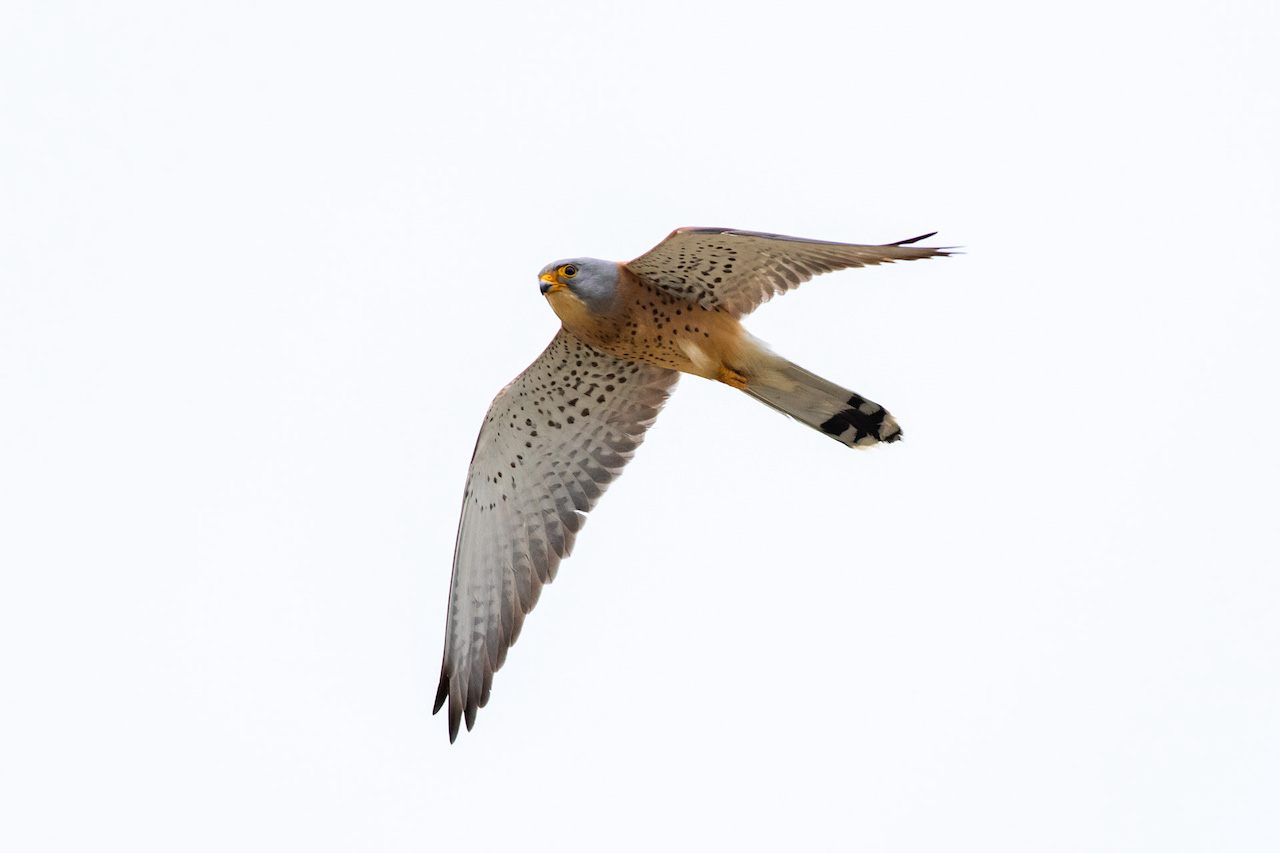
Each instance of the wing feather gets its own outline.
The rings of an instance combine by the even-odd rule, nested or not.
[[[932,233],[890,244],[868,245],[835,243],[764,233],[715,228],[678,228],[654,248],[625,265],[641,279],[671,293],[710,307],[717,307],[741,318],[775,295],[791,290],[818,274],[842,269],[949,255],[945,249],[909,245],[932,236]]]
[[[455,740],[462,722],[471,730],[477,709],[487,704],[494,672],[501,667],[543,585],[554,579],[560,560],[567,556],[588,512],[634,453],[677,380],[677,372],[619,359],[599,351],[562,330],[537,360],[495,398],[485,418],[469,470],[455,552],[441,677],[434,710],[448,703],[450,741]]]

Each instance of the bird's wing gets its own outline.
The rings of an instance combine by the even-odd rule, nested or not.
[[[677,229],[653,249],[625,264],[634,274],[657,287],[708,307],[717,307],[741,318],[775,295],[788,291],[816,275],[840,269],[949,255],[944,249],[908,245],[932,236],[933,233],[885,245],[842,244],[756,232],[694,227]]]
[[[499,668],[545,584],[553,579],[560,561],[568,555],[586,514],[633,454],[679,377],[675,371],[620,359],[599,351],[562,329],[536,361],[497,395],[484,419],[468,474],[452,572],[442,670],[434,711],[439,711],[447,697],[450,741],[455,739],[463,716],[470,731],[478,708],[487,703],[493,673]]]

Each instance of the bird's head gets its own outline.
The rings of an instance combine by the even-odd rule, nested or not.
[[[607,311],[615,297],[618,280],[618,263],[591,258],[577,258],[557,261],[544,267],[539,275],[540,289],[555,308],[557,303],[576,302],[593,312]]]

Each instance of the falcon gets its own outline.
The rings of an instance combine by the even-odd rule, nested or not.
[[[484,420],[469,469],[453,563],[442,670],[433,713],[448,703],[449,742],[456,740],[462,720],[471,731],[477,712],[489,699],[493,674],[501,667],[527,616],[569,552],[588,512],[632,456],[683,372],[724,383],[850,447],[898,441],[903,433],[886,409],[781,357],[743,328],[740,319],[771,298],[823,272],[948,255],[946,250],[912,245],[937,233],[883,245],[844,244],[746,231],[696,227],[678,229],[645,254],[626,263],[587,258],[559,260],[541,269],[539,288],[563,325],[544,352],[494,399]]]

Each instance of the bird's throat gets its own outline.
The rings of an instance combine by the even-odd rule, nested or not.
[[[585,340],[589,340],[599,321],[580,299],[567,289],[548,291],[546,298],[551,307],[567,329]]]

